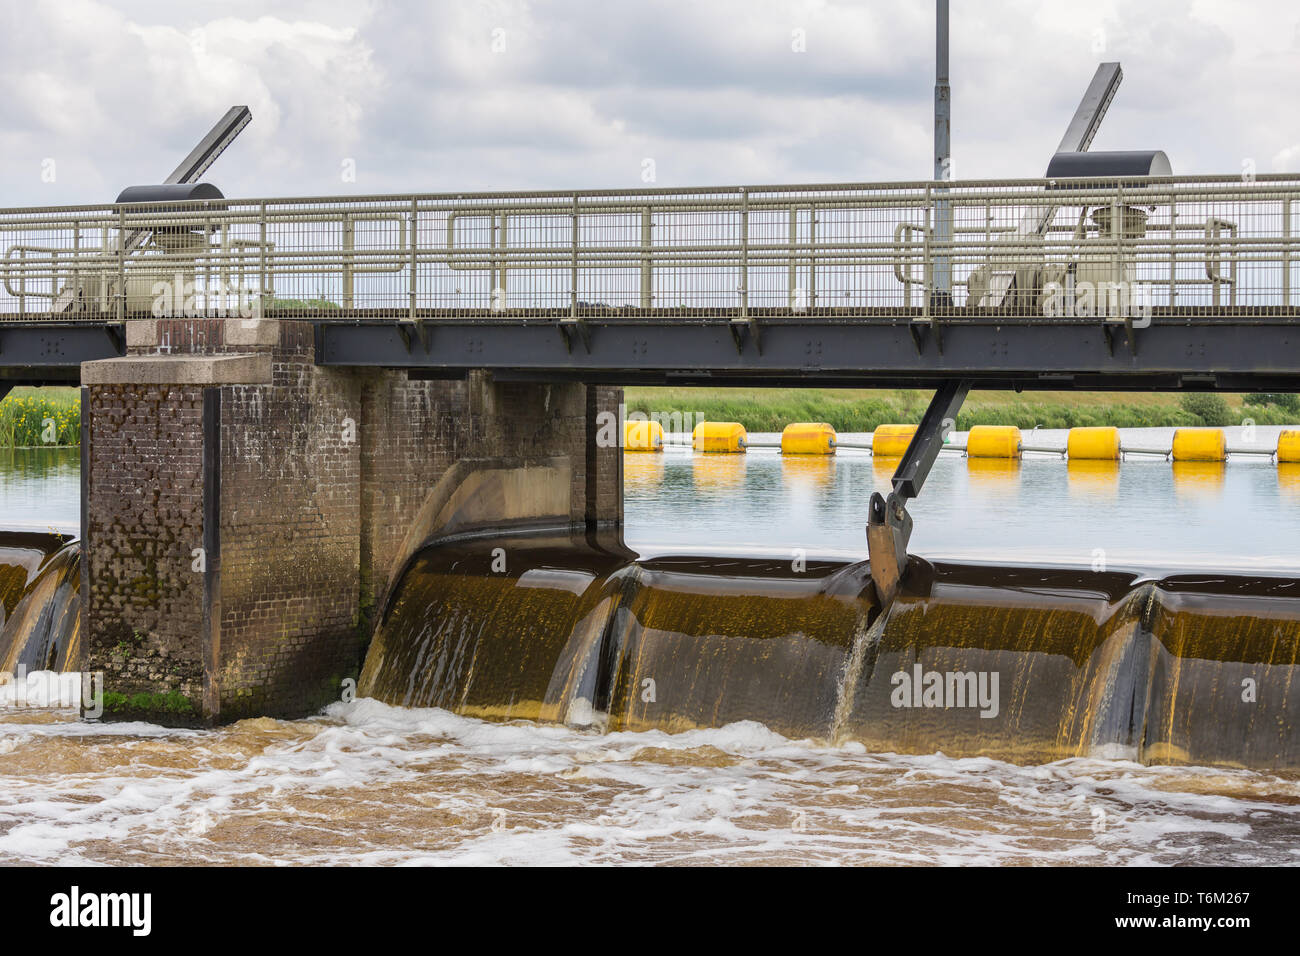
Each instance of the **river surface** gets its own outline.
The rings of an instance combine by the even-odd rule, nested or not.
[[[10,687],[0,691],[0,797],[0,863],[366,863],[903,864],[1285,864],[1300,861],[1300,779],[1293,775],[1080,758],[1029,767],[979,758],[869,753],[859,744],[787,739],[752,721],[710,730],[602,734],[524,722],[490,723],[434,709],[403,709],[368,700],[339,703],[307,721],[252,720],[209,731],[176,731],[150,725],[82,723],[69,709],[18,707]],[[1300,476],[1258,457],[1176,470],[1161,458],[1130,458],[1116,468],[1071,466],[1054,456],[1029,456],[1016,467],[943,455],[915,506],[914,552],[929,556],[1154,567],[1268,568],[1292,575],[1300,562]],[[788,459],[758,448],[746,456],[698,456],[676,447],[661,455],[625,456],[627,541],[643,553],[862,555],[865,507],[871,491],[886,489],[890,472],[864,453],[846,449],[834,460]],[[0,451],[0,527],[75,530],[79,511],[76,451]],[[1261,428],[1248,437],[1230,429],[1229,444],[1271,447],[1277,430]],[[1168,429],[1125,433],[1131,446],[1167,444]],[[1064,433],[1039,432],[1027,442],[1063,445]]]

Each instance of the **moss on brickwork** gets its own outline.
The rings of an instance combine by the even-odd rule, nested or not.
[[[177,691],[171,691],[166,693],[146,692],[127,694],[116,692],[106,692],[103,697],[103,718],[109,720],[140,720],[164,724],[170,726],[198,726],[206,723],[199,705],[189,697]]]

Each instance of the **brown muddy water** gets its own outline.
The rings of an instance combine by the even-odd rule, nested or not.
[[[1288,864],[1300,860],[1300,777],[1291,686],[1297,644],[1292,571],[1300,560],[1300,500],[1273,465],[1235,461],[1213,475],[1176,476],[1167,463],[1125,462],[1118,474],[1072,473],[1062,461],[1027,459],[1019,468],[990,472],[944,457],[925,489],[932,520],[918,507],[917,583],[887,616],[872,606],[855,554],[867,495],[888,480],[866,455],[795,464],[772,455],[703,460],[676,451],[627,462],[628,548],[542,536],[435,548],[418,555],[386,616],[360,682],[361,697],[302,721],[256,720],[200,731],[79,720],[42,672],[0,689],[0,863],[679,864]],[[7,660],[51,661],[73,646],[76,591],[59,544],[7,537],[3,548]],[[75,470],[44,474],[51,508],[42,513],[34,464],[0,477],[0,524],[30,528],[75,523]],[[975,681],[965,707],[941,696],[925,707],[926,674],[1000,675],[996,699]],[[980,559],[1021,564],[991,588]],[[40,581],[46,589],[39,613],[18,606]],[[486,571],[496,546],[508,554],[509,574]],[[1100,573],[1089,567],[1096,549],[1121,557]],[[1036,541],[1046,543],[1039,566],[1025,562]],[[1255,681],[1254,700],[1242,701],[1242,680]],[[918,704],[894,705],[905,684]]]

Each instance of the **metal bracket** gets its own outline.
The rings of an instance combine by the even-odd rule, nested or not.
[[[909,323],[909,330],[915,345],[918,355],[924,354],[924,344],[930,329],[928,322],[919,322],[914,320]]]
[[[890,493],[887,499],[880,492],[874,492],[870,498],[868,522],[866,529],[870,572],[882,609],[896,595],[907,565],[907,545],[913,528],[913,519],[907,511],[904,500],[896,493]]]
[[[115,351],[121,353],[125,353],[125,337],[124,328],[112,325],[105,325],[104,330]]]
[[[1124,321],[1126,336],[1132,356],[1136,357],[1137,351],[1136,333],[1131,316],[1125,316]]]
[[[591,346],[590,331],[586,322],[579,318],[569,318],[560,320],[558,327],[564,339],[567,352],[572,353],[573,349],[573,335],[575,331],[582,342],[587,354],[591,354]]]
[[[934,395],[892,479],[893,490],[887,498],[876,491],[870,499],[867,532],[869,568],[882,607],[892,601],[906,572],[908,543],[913,524],[906,508],[906,500],[917,496],[942,447],[947,433],[955,423],[957,414],[972,385],[972,381],[952,379],[944,382]]]
[[[738,354],[742,354],[747,331],[754,342],[755,348],[759,355],[762,355],[761,331],[758,323],[752,318],[730,320],[729,327],[732,337],[737,349]]]
[[[400,322],[395,323],[397,329],[407,353],[411,353],[414,344],[410,328],[414,326],[419,339],[422,350],[426,353],[430,352],[431,334],[423,321],[418,319],[413,322]]]
[[[1103,322],[1102,327],[1103,334],[1108,352],[1112,358],[1114,355],[1114,337],[1112,329],[1109,323]]]

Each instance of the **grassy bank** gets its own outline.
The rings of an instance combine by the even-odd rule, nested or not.
[[[1124,427],[1235,426],[1250,418],[1258,425],[1300,424],[1300,408],[1283,407],[1292,400],[1288,396],[1192,395],[1153,393],[999,392],[971,392],[958,418],[959,431],[977,424],[1006,424],[1028,429],[1107,425]],[[825,421],[841,432],[867,432],[884,423],[919,423],[931,394],[921,390],[776,389],[638,387],[625,389],[628,412],[692,414],[716,421],[738,421],[754,432],[778,432],[792,422]]]
[[[11,391],[0,404],[0,448],[26,447],[73,446],[80,444],[80,406],[79,393],[76,388],[42,388],[18,387]]]
[[[1258,425],[1300,425],[1300,399],[1295,396],[1229,395],[1182,395],[1162,393],[986,392],[972,392],[959,415],[958,428],[964,430],[975,424],[1008,424],[1027,429],[1106,425],[1133,427],[1228,426],[1251,419]],[[841,432],[869,432],[882,423],[918,423],[931,394],[921,390],[760,389],[724,388],[666,388],[630,387],[625,393],[628,412],[693,415],[716,421],[738,421],[754,432],[778,432],[794,421],[826,421]],[[18,388],[0,403],[0,448],[80,444],[79,390],[72,388]]]

